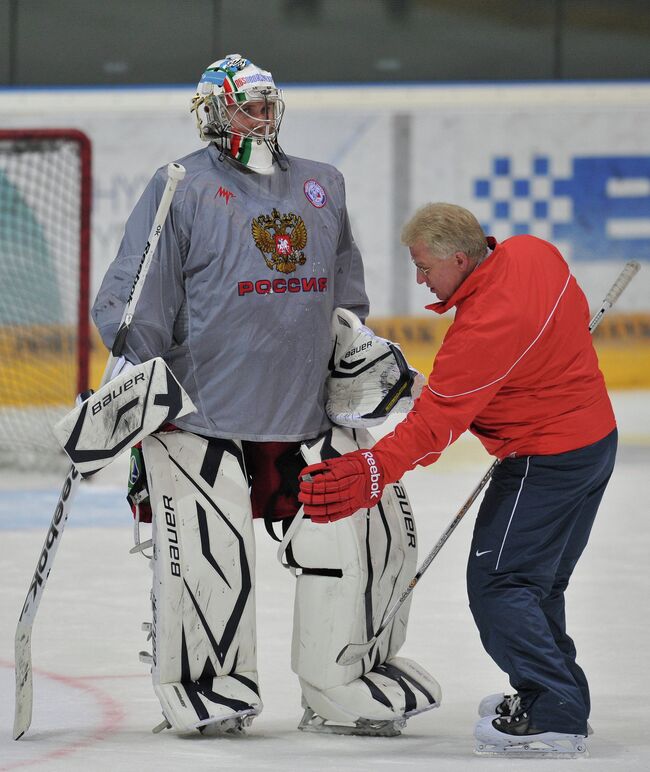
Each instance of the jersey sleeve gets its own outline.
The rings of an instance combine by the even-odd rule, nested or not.
[[[124,354],[128,360],[137,363],[165,354],[172,346],[174,323],[184,298],[182,259],[182,245],[187,242],[174,222],[173,207],[167,217],[148,272],[146,276],[127,339]],[[123,238],[117,255],[106,273],[92,309],[92,315],[104,343],[111,348],[145,248],[149,234],[166,182],[164,170],[158,172],[148,184],[127,221]],[[175,202],[179,197],[180,191],[176,193]]]
[[[369,313],[369,301],[365,290],[364,271],[361,255],[352,234],[345,198],[345,186],[342,175],[339,180],[341,190],[342,204],[340,233],[337,247],[335,285],[335,305],[353,311],[364,323]]]

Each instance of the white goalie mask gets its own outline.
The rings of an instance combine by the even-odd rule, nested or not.
[[[403,354],[396,344],[377,336],[350,311],[342,308],[335,308],[332,319],[332,331],[334,347],[327,384],[326,412],[333,423],[353,428],[379,425],[392,413],[407,413],[424,385],[425,379],[419,372],[409,367]]]
[[[263,70],[239,54],[229,54],[226,58],[212,63],[204,71],[191,104],[191,110],[195,115],[200,136],[203,141],[216,143],[220,150],[254,171],[262,173],[271,171],[274,159],[283,167],[284,155],[279,147],[277,138],[284,111],[284,103],[281,92],[276,86],[271,73]]]

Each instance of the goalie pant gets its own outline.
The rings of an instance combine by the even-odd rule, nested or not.
[[[241,446],[238,441],[203,438],[182,430],[153,435],[143,441],[152,509],[154,550],[152,602],[153,684],[164,714],[173,729],[185,731],[256,716],[262,709],[257,676],[256,648],[254,539],[247,478]],[[350,641],[366,640],[380,623],[384,611],[401,594],[416,568],[416,530],[404,488],[397,483],[387,492],[376,514],[366,517],[364,513],[328,527],[315,526],[306,518],[288,546],[297,579],[291,666],[300,678],[304,701],[319,717],[335,722],[396,720],[435,707],[440,703],[440,686],[418,663],[395,656],[406,636],[408,603],[365,660],[345,668],[334,662],[340,649]],[[302,450],[307,463],[319,455],[330,456],[373,442],[369,435],[336,428]]]

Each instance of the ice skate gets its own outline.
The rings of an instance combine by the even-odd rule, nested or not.
[[[215,736],[228,735],[233,736],[245,734],[245,730],[251,725],[253,720],[260,712],[254,708],[241,711],[227,718],[211,718],[198,723],[195,728],[203,734],[207,736]]]
[[[348,684],[325,690],[319,690],[301,679],[303,691],[302,703],[305,712],[298,727],[301,731],[372,736],[397,736],[405,726],[407,719],[439,706],[441,701],[441,692],[439,684],[417,664],[405,658],[394,658]]]
[[[478,707],[478,714],[481,718],[489,716],[506,716],[517,711],[520,704],[520,698],[518,694],[508,695],[501,693],[494,693],[483,698]]]
[[[201,682],[157,684],[155,690],[163,708],[163,715],[174,730],[181,732],[190,732],[197,730],[206,735],[240,734],[262,710],[262,703],[255,691],[256,686],[251,679],[239,679],[234,676],[221,676]]]
[[[521,699],[519,694],[507,695],[503,693],[495,693],[485,697],[479,704],[478,713],[481,718],[489,716],[499,716],[503,717],[515,714],[521,708]],[[587,723],[587,731],[589,737],[594,733],[593,729],[589,723]]]
[[[476,742],[474,751],[477,755],[519,758],[528,757],[578,758],[587,756],[586,736],[580,735],[538,730],[530,724],[530,718],[526,712],[520,711],[513,716],[495,718],[488,716],[480,719],[475,728],[474,734]]]
[[[195,729],[206,736],[233,736],[245,734],[246,728],[250,726],[253,720],[260,712],[252,708],[248,710],[244,710],[227,717],[211,717],[202,721],[197,722],[193,727],[187,727],[185,731],[189,731]],[[172,725],[165,715],[162,721],[151,730],[155,735],[167,729],[173,729]]]
[[[399,735],[406,724],[406,718],[387,720],[358,719],[352,722],[346,723],[331,721],[316,714],[306,703],[303,697],[303,705],[305,711],[297,729],[303,731],[330,734],[337,734],[390,737]]]

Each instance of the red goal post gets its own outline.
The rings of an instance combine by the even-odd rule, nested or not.
[[[76,129],[55,128],[51,129],[1,129],[0,135],[0,457],[5,462],[15,460],[20,467],[22,457],[44,461],[37,466],[50,466],[49,458],[59,454],[48,428],[63,414],[72,408],[76,394],[88,388],[90,343],[89,302],[90,273],[91,183],[91,142],[84,133]]]

